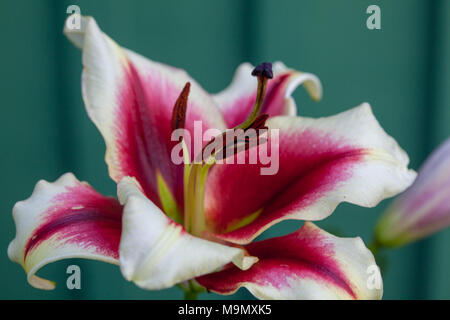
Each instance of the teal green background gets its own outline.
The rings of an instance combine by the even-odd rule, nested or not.
[[[115,185],[108,177],[104,159],[105,148],[102,138],[86,115],[80,92],[81,54],[62,35],[67,5],[79,4],[82,14],[94,16],[103,30],[122,45],[153,59],[184,68],[209,91],[216,92],[227,86],[238,63],[281,60],[290,67],[317,74],[323,82],[325,98],[319,103],[312,103],[301,88],[294,95],[301,115],[326,116],[342,111],[366,101],[370,103],[376,116],[383,126],[410,155],[412,168],[417,169],[429,153],[450,134],[450,0],[400,0],[392,1],[340,0],[276,0],[218,1],[214,0],[164,1],[101,1],[1,0],[0,5],[0,36],[2,43],[0,53],[1,155],[0,209],[0,299],[177,299],[183,297],[177,288],[154,292],[144,291],[123,279],[117,267],[96,262],[72,260],[61,261],[42,269],[40,275],[58,281],[55,291],[40,291],[29,286],[20,266],[9,261],[5,249],[16,233],[10,212],[15,202],[27,198],[39,179],[53,180],[69,170],[104,194],[115,195]],[[426,239],[386,254],[387,268],[384,275],[385,299],[450,299],[450,229]],[[375,208],[370,209],[344,204],[329,218],[318,224],[331,232],[344,236],[361,236],[366,243],[370,242],[374,223],[390,200],[386,200]],[[82,289],[70,291],[65,286],[67,266],[74,263],[80,265],[82,272]],[[372,3],[381,7],[381,30],[367,30],[366,25],[366,9]],[[302,223],[289,221],[268,231],[262,237],[284,234],[299,227]],[[229,298],[252,298],[244,288]],[[223,298],[213,294],[202,294],[201,298]]]

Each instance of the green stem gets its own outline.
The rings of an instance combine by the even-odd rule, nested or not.
[[[195,280],[190,280],[183,283],[181,283],[177,285],[184,293],[184,299],[187,300],[197,300],[200,293],[206,292],[206,290],[195,282]]]
[[[373,253],[375,260],[383,276],[384,275],[385,275],[387,271],[388,265],[388,261],[383,249],[387,248],[374,237],[374,239],[370,245],[368,246],[369,250]]]
[[[380,250],[383,247],[381,243],[377,241],[376,237],[368,247],[376,258]]]
[[[198,292],[192,291],[185,291],[184,294],[184,300],[197,300],[198,298]]]

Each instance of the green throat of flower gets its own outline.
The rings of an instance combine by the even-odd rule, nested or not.
[[[186,231],[196,236],[202,237],[207,229],[204,206],[205,188],[209,170],[216,163],[218,154],[226,149],[231,149],[236,150],[238,143],[242,143],[246,149],[249,145],[248,138],[239,141],[239,136],[233,138],[231,144],[227,139],[227,134],[239,130],[244,134],[249,129],[267,129],[264,122],[268,119],[268,114],[260,114],[263,104],[268,81],[269,79],[273,78],[272,68],[270,63],[263,63],[254,68],[252,75],[258,78],[258,83],[255,103],[251,112],[247,119],[239,125],[231,129],[226,131],[212,139],[204,146],[200,154],[195,156],[192,163],[189,155],[189,151],[183,138],[181,138],[181,142],[183,150],[184,164],[184,209],[182,222]],[[190,88],[190,83],[188,82],[183,89],[178,98],[173,109],[171,125],[173,130],[180,129],[184,129],[187,109],[187,105]],[[210,155],[205,159],[204,151],[209,147],[213,150]],[[163,205],[165,210],[171,207]],[[170,216],[170,212],[165,213]]]

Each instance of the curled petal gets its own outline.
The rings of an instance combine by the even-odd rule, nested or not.
[[[53,183],[42,181],[38,182],[30,198],[26,200],[16,203],[13,209],[13,215],[16,226],[16,237],[10,244],[8,248],[8,255],[11,260],[21,264],[27,274],[28,280],[31,285],[37,288],[50,290],[55,287],[54,282],[39,277],[34,274],[42,267],[49,263],[63,259],[72,258],[84,258],[98,260],[118,265],[118,252],[121,233],[121,226],[122,208],[116,199],[103,196],[87,184],[77,180],[73,174],[67,173]]]
[[[195,237],[186,232],[183,227],[165,216],[161,210],[148,199],[144,195],[138,183],[132,178],[124,177],[118,186],[118,193],[120,201],[124,204],[123,231],[120,246],[120,264],[122,273],[127,280],[135,282],[140,287],[153,290],[171,287],[176,284],[214,271],[231,262],[243,269],[247,269],[257,260],[253,257],[249,257],[243,249],[227,246]]]
[[[186,83],[190,83],[190,92],[187,104],[187,111],[184,128],[192,133],[195,121],[201,121],[203,132],[212,127],[222,131],[225,127],[223,119],[213,100],[185,71],[152,61],[120,46],[100,30],[95,20],[90,17],[81,17],[81,30],[64,29],[64,33],[76,46],[82,49],[83,64],[82,85],[83,97],[88,114],[103,136],[107,147],[106,159],[111,177],[118,183],[123,176],[133,176],[138,180],[148,197],[162,209],[162,205],[157,183],[157,174],[161,175],[181,212],[183,205],[183,164],[176,165],[171,159],[171,151],[176,142],[171,141],[172,128],[171,123],[173,108]]]
[[[256,242],[245,246],[250,254],[258,257],[259,261],[248,270],[243,271],[231,265],[221,271],[197,278],[198,282],[209,290],[221,294],[232,294],[241,287],[245,287],[255,296],[260,299],[380,299],[382,295],[382,282],[380,273],[372,254],[365,246],[360,238],[338,238],[322,230],[308,221],[301,229],[289,235]]]
[[[403,245],[427,236],[450,225],[450,138],[437,149],[433,152],[420,169],[416,180],[410,188],[396,199],[383,216],[376,227],[376,234],[377,240],[380,244],[393,247]]]
[[[289,69],[280,62],[276,62],[273,66],[274,78],[268,82],[263,106],[260,113],[266,113],[271,116],[284,115],[296,115],[296,105],[291,95],[298,85],[303,84],[313,100],[320,100],[322,95],[322,87],[320,81],[315,75],[301,72],[291,69]],[[213,96],[222,112],[228,128],[231,128],[245,121],[251,112],[256,98],[257,82],[255,77],[251,76],[253,66],[248,63],[243,63],[238,68],[235,73],[232,83],[223,91]]]
[[[320,220],[330,215],[341,201],[368,207],[372,207],[385,198],[393,196],[401,192],[411,185],[415,178],[415,172],[407,168],[409,160],[407,155],[398,145],[394,139],[386,134],[374,117],[368,104],[364,104],[358,107],[331,117],[316,119],[293,117],[276,117],[269,119],[267,123],[269,130],[279,129],[278,140],[270,136],[268,142],[262,146],[268,148],[271,155],[269,164],[263,164],[260,157],[255,165],[247,159],[244,164],[217,164],[212,168],[207,181],[205,207],[208,227],[221,239],[241,244],[248,243],[273,224],[285,219]],[[247,157],[258,150],[254,148],[247,151]],[[262,169],[272,171],[271,174],[261,175]]]

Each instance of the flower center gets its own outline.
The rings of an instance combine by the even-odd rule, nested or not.
[[[193,163],[190,163],[189,152],[183,138],[181,142],[183,148],[184,164],[184,219],[183,223],[185,230],[194,235],[201,237],[207,228],[206,224],[204,208],[204,199],[206,182],[209,170],[221,157],[230,156],[230,149],[232,155],[236,154],[240,144],[246,151],[252,144],[252,139],[258,139],[258,132],[262,129],[266,129],[265,122],[269,116],[266,114],[260,114],[263,103],[268,80],[273,78],[272,67],[271,63],[264,62],[253,69],[252,75],[257,77],[258,83],[255,104],[248,118],[241,124],[215,137],[204,146],[200,154],[195,156]],[[173,130],[184,128],[187,108],[187,103],[190,87],[189,81],[183,89],[174,106],[171,125]],[[256,134],[252,137],[246,134],[251,129],[255,130]],[[233,136],[229,139],[231,133]]]

